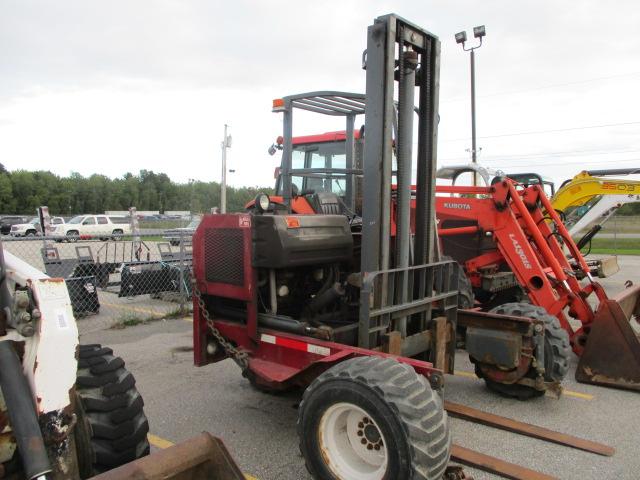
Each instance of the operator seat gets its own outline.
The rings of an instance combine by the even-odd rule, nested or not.
[[[313,194],[310,199],[311,206],[317,214],[336,215],[344,215],[345,213],[343,207],[343,203],[335,192],[320,191]]]

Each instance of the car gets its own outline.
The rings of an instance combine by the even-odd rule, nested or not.
[[[25,223],[15,224],[11,226],[10,235],[14,237],[22,237],[33,236],[42,234],[42,229],[40,223],[39,217],[35,217]],[[59,225],[65,223],[64,218],[62,217],[51,217],[51,226]]]
[[[22,224],[28,221],[28,217],[23,216],[19,216],[10,215],[2,217],[0,221],[0,233],[3,235],[10,235],[11,227],[16,224]]]
[[[57,241],[64,241],[75,242],[82,238],[87,239],[96,238],[105,239],[112,238],[116,241],[123,236],[131,233],[131,229],[128,217],[122,217],[103,215],[86,214],[75,216],[66,223],[57,225],[52,228],[52,235],[55,236]]]
[[[181,240],[190,242],[193,234],[201,221],[201,217],[194,217],[189,224],[185,227],[176,228],[165,230],[163,234],[163,238],[167,241],[173,246],[177,246],[180,244]]]

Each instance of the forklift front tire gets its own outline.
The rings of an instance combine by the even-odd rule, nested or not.
[[[343,361],[320,375],[306,390],[299,408],[298,427],[300,446],[307,468],[313,477],[318,479],[347,480],[411,479],[432,480],[441,478],[449,460],[451,439],[447,419],[440,396],[432,390],[426,378],[418,374],[409,366],[388,358],[366,356]]]

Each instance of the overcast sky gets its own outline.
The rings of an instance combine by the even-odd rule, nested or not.
[[[454,41],[455,32],[485,23],[488,35],[477,55],[477,113],[480,159],[484,165],[513,172],[536,170],[559,181],[587,168],[640,166],[640,9],[635,1],[401,1],[312,1],[78,0],[43,1],[1,0],[0,7],[0,161],[7,169],[50,170],[60,175],[101,173],[113,177],[145,169],[166,173],[176,182],[219,180],[223,125],[228,122],[234,143],[229,153],[232,185],[271,185],[277,158],[267,155],[267,149],[281,130],[281,117],[271,112],[271,99],[284,95],[320,89],[363,91],[365,76],[359,65],[366,40],[366,29],[376,16],[394,12],[438,35],[442,41],[439,164],[467,163],[470,145],[469,58]],[[301,115],[293,134],[305,134],[342,128],[342,124],[327,125]]]

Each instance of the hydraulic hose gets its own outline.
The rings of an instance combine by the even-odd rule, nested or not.
[[[10,422],[22,460],[26,478],[30,480],[41,478],[52,471],[46,451],[30,387],[24,374],[20,360],[10,341],[0,341],[0,386],[7,408]]]

